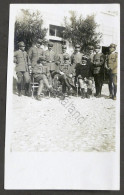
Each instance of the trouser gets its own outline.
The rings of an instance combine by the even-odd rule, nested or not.
[[[87,79],[86,81],[83,79],[79,79],[79,84],[81,89],[85,89],[86,92],[88,90],[86,89],[91,89],[92,91],[92,83],[93,83],[91,79]]]
[[[109,75],[109,89],[110,95],[115,96],[116,96],[117,90],[117,74],[113,74],[110,70]]]
[[[100,74],[94,74],[95,87],[96,91],[96,95],[101,95],[101,93],[103,82],[103,76],[100,72]]]
[[[62,93],[65,93],[66,92],[66,88],[68,88],[68,91],[71,87],[71,86],[68,79],[66,75],[60,75],[59,74],[58,79],[61,83],[62,85]]]
[[[35,78],[35,76],[34,74],[34,78],[37,80],[35,81],[39,82],[39,87],[38,88],[37,95],[40,95],[42,92],[44,87],[44,83],[46,85],[47,89],[50,89],[51,87],[51,85],[50,85],[46,75],[44,74],[40,74]]]
[[[30,77],[28,72],[20,71],[16,73],[17,75],[18,80],[17,81],[17,87],[19,92],[20,92],[22,87],[21,86],[21,85],[23,81],[24,78],[25,84],[25,90],[27,90],[28,92],[29,89]]]

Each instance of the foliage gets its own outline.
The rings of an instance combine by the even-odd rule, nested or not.
[[[18,42],[23,41],[24,41],[26,45],[26,49],[27,49],[35,42],[37,38],[40,38],[44,40],[42,41],[45,41],[45,37],[47,30],[48,29],[43,28],[43,20],[41,15],[39,11],[33,12],[28,11],[30,10],[26,10],[22,9],[21,12],[21,16],[16,19],[15,23],[15,27],[14,42],[15,49],[17,49],[17,46]]]
[[[102,34],[95,31],[98,26],[99,25],[95,22],[94,15],[89,16],[89,15],[84,19],[81,14],[78,18],[74,11],[70,11],[71,17],[70,15],[69,22],[67,17],[64,18],[65,32],[64,30],[63,35],[64,39],[66,39],[73,44],[71,45],[74,46],[76,44],[80,44],[81,46],[81,51],[86,54],[90,53],[89,52],[88,46],[94,46],[100,43],[101,37],[102,39]]]

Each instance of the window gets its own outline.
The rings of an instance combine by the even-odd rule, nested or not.
[[[54,36],[62,38],[63,36],[63,32],[65,28],[60,26],[50,25],[49,31],[49,35],[52,36]]]

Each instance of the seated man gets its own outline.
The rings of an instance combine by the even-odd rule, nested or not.
[[[87,57],[83,56],[82,59],[82,64],[78,63],[76,66],[76,77],[78,80],[80,86],[81,92],[81,96],[84,100],[85,97],[90,98],[90,95],[92,95],[92,87],[93,79],[92,81],[93,73],[93,67],[91,62],[89,61],[88,61]]]
[[[65,55],[64,57],[64,61],[63,63],[59,65],[59,69],[58,74],[59,72],[58,79],[61,83],[62,85],[62,95],[61,99],[65,99],[65,97],[66,89],[67,87],[69,92],[73,87],[73,86],[70,82],[71,76],[72,78],[71,69],[71,65],[69,61],[69,56]]]
[[[45,59],[44,57],[40,57],[38,61],[37,60],[37,64],[35,64],[32,71],[33,75],[33,76],[38,83],[39,81],[39,86],[38,88],[37,95],[36,99],[40,101],[41,99],[40,94],[42,93],[44,85],[45,84],[49,91],[52,92],[53,92],[52,86],[49,84],[47,76],[49,76],[49,72],[47,66],[44,65]]]

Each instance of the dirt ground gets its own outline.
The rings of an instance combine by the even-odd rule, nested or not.
[[[17,95],[13,95],[13,124],[11,140],[11,151],[14,152],[20,151],[25,152],[25,151],[34,152],[89,152],[93,151],[104,152],[115,151],[115,135],[116,131],[115,126],[115,117],[116,111],[115,107],[116,101],[106,98],[108,95],[108,85],[103,86],[102,94],[104,94],[101,98],[97,98],[93,97],[89,99],[82,99],[79,97],[67,97],[64,101],[60,101],[59,98],[43,98],[42,101],[38,101],[30,97],[24,97],[26,96],[18,97]]]

